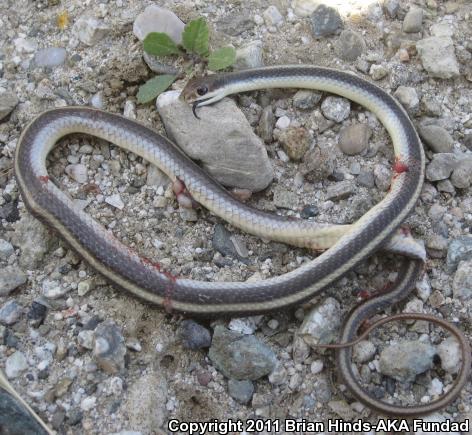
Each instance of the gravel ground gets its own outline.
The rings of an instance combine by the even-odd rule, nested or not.
[[[12,170],[14,148],[25,125],[43,110],[70,105],[90,105],[133,118],[165,134],[164,125],[154,104],[142,106],[135,101],[138,87],[154,74],[143,59],[142,45],[133,32],[133,22],[150,2],[114,0],[0,1],[0,314],[0,363],[13,386],[53,429],[66,434],[126,433],[147,434],[167,432],[168,420],[196,421],[261,418],[302,418],[322,422],[337,418],[375,422],[381,417],[363,406],[337,381],[333,353],[312,349],[309,344],[322,339],[335,340],[342,320],[364,292],[379,289],[395,277],[398,259],[382,255],[371,258],[323,294],[296,310],[249,318],[196,323],[145,304],[112,288],[50,231],[26,212]],[[424,277],[407,301],[391,311],[432,313],[459,325],[470,339],[472,306],[472,86],[472,5],[466,1],[336,1],[315,10],[314,1],[168,1],[158,3],[185,21],[204,15],[212,30],[211,42],[214,47],[231,44],[238,49],[240,65],[307,63],[351,71],[393,93],[407,109],[424,142],[427,158],[425,188],[414,212],[406,222],[415,237],[424,241],[428,254]],[[261,279],[285,273],[314,258],[315,253],[255,238],[229,226],[205,210],[181,210],[165,177],[138,157],[98,139],[75,135],[62,140],[49,156],[49,173],[57,185],[124,243],[161,264],[173,274],[199,280],[223,281]],[[267,188],[253,194],[248,202],[255,207],[279,214],[338,224],[352,223],[383,198],[390,185],[393,152],[388,134],[373,114],[346,100],[311,92],[271,91],[238,96],[234,99],[248,120],[244,135],[252,134],[251,128],[264,140],[273,180]],[[447,388],[457,371],[458,347],[438,330],[417,322],[384,328],[356,348],[354,359],[361,378],[373,394],[401,403],[428,402]],[[469,381],[458,400],[431,418],[435,421],[472,419],[472,386]],[[220,131],[207,132],[218,147]]]

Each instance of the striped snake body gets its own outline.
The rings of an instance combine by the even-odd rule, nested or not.
[[[382,89],[352,74],[325,68],[298,65],[270,67],[207,77],[189,82],[182,96],[196,107],[214,103],[228,94],[266,88],[300,88],[321,90],[341,95],[364,106],[377,116],[391,136],[395,154],[394,175],[390,190],[384,199],[354,224],[346,226],[329,226],[303,220],[292,220],[253,209],[237,201],[209,177],[171,142],[142,125],[120,116],[89,108],[75,107],[54,109],[39,115],[24,131],[16,148],[15,173],[24,202],[32,213],[57,231],[85,260],[117,286],[149,302],[192,315],[247,315],[272,311],[295,305],[314,297],[380,248],[402,253],[405,245],[412,246],[411,238],[403,239],[396,231],[415,205],[422,188],[425,160],[423,149],[416,132],[404,109]],[[286,274],[256,282],[206,282],[175,278],[162,271],[158,265],[142,257],[122,244],[87,214],[78,208],[49,178],[46,167],[46,157],[59,139],[70,133],[85,133],[104,139],[142,157],[162,170],[174,181],[181,180],[196,201],[226,221],[252,234],[302,247],[330,248],[315,259]],[[410,258],[404,261],[392,290],[362,303],[350,315],[343,329],[342,342],[354,340],[361,322],[406,296],[422,272],[424,256],[421,249],[413,248],[404,251]],[[448,403],[457,396],[467,374],[467,360],[456,385],[437,402],[406,408],[379,401],[362,390],[352,371],[350,361],[351,349],[344,347],[337,352],[341,376],[357,397],[380,412],[398,415],[414,415],[431,412]],[[466,354],[470,359],[466,339],[452,327]]]

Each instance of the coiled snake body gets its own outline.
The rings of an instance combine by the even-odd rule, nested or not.
[[[354,341],[361,322],[406,296],[421,273],[424,259],[420,249],[412,248],[411,238],[395,235],[396,230],[414,207],[422,188],[425,156],[417,134],[404,109],[380,88],[352,74],[311,66],[277,66],[207,77],[191,81],[183,91],[184,98],[196,106],[211,104],[229,94],[265,88],[301,88],[321,90],[341,95],[366,107],[378,117],[391,136],[395,152],[394,175],[390,190],[384,199],[354,224],[347,226],[328,226],[302,220],[292,220],[253,209],[237,201],[209,177],[171,142],[148,128],[126,118],[90,108],[75,107],[54,109],[39,115],[24,131],[16,149],[15,172],[24,202],[32,213],[57,231],[85,260],[117,286],[147,301],[182,312],[197,315],[246,315],[282,309],[312,298],[379,249],[389,249],[411,257],[404,261],[392,290],[362,303],[350,315],[343,329],[341,342]],[[52,183],[46,170],[46,157],[59,139],[68,133],[86,133],[106,140],[138,155],[157,166],[174,181],[180,180],[195,200],[228,222],[253,234],[303,247],[331,248],[313,260],[286,274],[257,282],[205,282],[175,278],[162,271],[159,266],[127,248],[84,212],[78,209],[69,198]],[[455,398],[464,384],[470,364],[470,354],[467,341],[455,327],[449,324],[448,329],[458,338],[463,350],[463,367],[454,386],[441,398],[426,405],[402,407],[377,400],[362,390],[352,371],[350,360],[351,348],[344,347],[336,351],[340,372],[345,382],[359,399],[380,412],[398,415],[415,415],[431,412],[445,405]],[[444,321],[423,315],[428,320],[444,325]]]

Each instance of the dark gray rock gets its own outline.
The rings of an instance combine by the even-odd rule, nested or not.
[[[315,37],[324,37],[336,34],[340,32],[343,26],[343,22],[337,10],[324,4],[320,4],[315,10],[311,16],[312,32]]]
[[[4,390],[0,388],[0,432],[5,435],[49,435],[46,431],[24,406]]]
[[[249,261],[240,255],[233,242],[232,238],[233,234],[229,231],[221,224],[217,224],[216,223],[212,240],[212,245],[214,249],[220,253],[225,256],[230,256],[239,260],[246,263]]]
[[[39,327],[44,321],[47,315],[47,310],[48,310],[47,306],[37,301],[33,301],[33,302],[27,314],[28,323],[33,327]]]
[[[342,59],[346,61],[353,62],[364,52],[365,48],[365,42],[362,36],[358,33],[354,31],[346,29],[342,31],[338,39],[334,45],[335,49],[335,53]]]
[[[248,380],[244,380],[240,381],[238,380],[230,379],[228,382],[228,392],[230,396],[238,402],[242,404],[247,404],[252,398],[254,391],[254,384]]]
[[[95,329],[94,352],[98,365],[107,373],[114,374],[124,369],[125,365],[125,360],[126,350],[125,341],[120,328],[114,323],[114,322],[106,320]]]
[[[272,106],[268,105],[263,110],[261,116],[259,120],[259,124],[257,130],[258,134],[265,143],[271,143],[273,140],[273,133],[275,121],[275,117],[273,111]]]
[[[201,325],[192,320],[184,320],[181,325],[180,332],[180,337],[183,343],[183,347],[187,349],[194,350],[210,347],[211,343],[211,335],[209,330]]]
[[[245,335],[227,330],[224,326],[218,325],[215,328],[211,346],[209,352],[209,357],[212,361],[215,367],[219,370],[227,377],[231,379],[242,380],[256,380],[271,373],[277,363],[277,358],[272,349],[252,335]]]

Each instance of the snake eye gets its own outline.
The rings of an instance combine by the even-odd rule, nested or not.
[[[196,90],[197,94],[200,96],[201,96],[205,95],[208,91],[208,90],[207,86],[204,85],[199,87]]]

